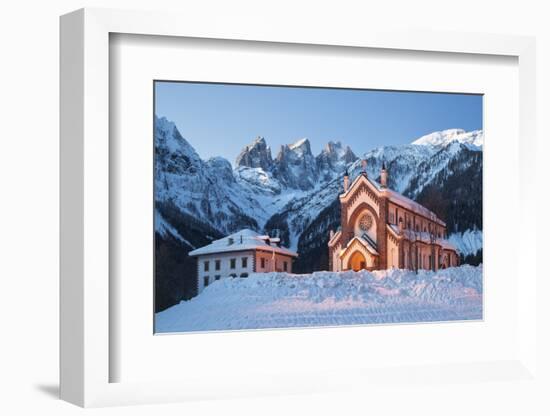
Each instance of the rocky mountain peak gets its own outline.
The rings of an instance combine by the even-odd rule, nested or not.
[[[346,163],[351,163],[357,160],[357,156],[353,152],[349,146],[344,146],[340,141],[332,142],[334,141],[329,141],[324,148],[319,156],[323,156],[330,159],[334,161],[340,160]]]
[[[283,184],[291,188],[305,190],[312,189],[318,181],[317,175],[318,169],[316,160],[311,151],[311,146],[309,140],[305,138],[299,140],[292,144],[281,146],[280,150],[275,160],[273,168],[273,176],[279,180]]]
[[[155,116],[155,156],[157,169],[170,173],[180,173],[195,174],[201,171],[202,165],[202,161],[198,154],[185,138],[183,138],[173,122],[169,121],[165,117],[160,118]]]
[[[288,149],[290,150],[298,155],[303,156],[312,155],[311,149],[311,145],[308,139],[307,138],[303,138],[299,140],[292,144],[288,145]]]
[[[263,137],[258,136],[252,143],[244,147],[240,154],[236,157],[236,166],[243,166],[253,168],[261,168],[265,171],[269,170],[273,165],[273,161],[270,149]]]
[[[346,166],[358,159],[349,146],[344,146],[340,141],[332,142],[334,141],[329,141],[321,152],[316,158],[319,171],[324,179],[327,180],[331,179],[335,173],[338,174],[345,170]]]
[[[347,164],[355,162],[358,158],[349,146],[346,146],[343,153],[341,157],[342,160]]]

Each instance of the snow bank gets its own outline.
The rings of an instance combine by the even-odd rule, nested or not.
[[[442,321],[482,319],[482,266],[475,267],[466,265],[436,272],[420,271],[416,273],[404,270],[345,272],[339,273],[321,272],[305,275],[281,273],[253,274],[248,278],[229,278],[214,282],[195,298],[181,303],[155,315],[156,332],[173,332],[321,326],[349,325],[382,323]]]
[[[471,229],[461,233],[455,233],[450,235],[448,239],[462,254],[466,255],[471,254],[475,254],[483,248],[483,231],[475,229]]]

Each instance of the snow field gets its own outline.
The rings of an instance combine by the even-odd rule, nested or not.
[[[156,314],[155,320],[156,332],[175,332],[325,326],[465,320],[482,319],[482,266],[476,267],[466,265],[436,272],[400,270],[345,272],[318,272],[302,275],[283,273],[256,273],[247,278],[229,278],[215,281],[198,296]]]

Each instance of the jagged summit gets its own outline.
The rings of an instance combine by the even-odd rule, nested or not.
[[[307,138],[303,138],[299,140],[298,140],[292,144],[288,145],[289,150],[305,151],[311,153],[311,147],[310,142]]]
[[[290,144],[281,145],[274,159],[272,157],[270,149],[264,137],[258,136],[252,143],[244,147],[236,159],[236,173],[240,179],[259,189],[267,185],[268,191],[279,192],[281,188],[289,188],[303,190],[309,190],[319,185],[319,182],[330,180],[339,175],[347,165],[358,159],[349,146],[343,146],[340,141],[329,141],[319,155],[315,157],[312,152],[310,140],[304,137]],[[254,180],[256,176],[258,180]]]
[[[276,157],[273,169],[273,175],[283,184],[288,187],[296,189],[307,190],[312,189],[317,184],[318,180],[317,175],[318,169],[316,161],[311,151],[311,146],[308,139],[302,139],[290,145],[285,145],[281,146],[280,150]]]
[[[236,166],[244,166],[252,168],[261,168],[265,171],[269,170],[273,165],[273,161],[270,148],[263,137],[259,136],[249,145],[245,146],[236,159]]]
[[[334,142],[330,140],[325,146],[321,152],[316,158],[319,172],[325,180],[327,180],[335,175],[345,171],[347,167],[358,159],[349,146],[345,146],[339,141]]]
[[[357,157],[349,146],[345,146],[339,141],[334,142],[330,140],[325,146],[318,157],[325,156],[330,158],[333,160],[337,159],[345,162],[346,163],[351,163],[358,159]]]

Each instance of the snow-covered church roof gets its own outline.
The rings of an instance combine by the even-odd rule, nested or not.
[[[286,248],[278,245],[279,239],[260,234],[250,229],[244,229],[215,241],[210,244],[189,252],[189,256],[195,256],[211,254],[250,250],[258,250],[271,252],[294,257],[298,257],[297,253]]]
[[[380,184],[369,177],[363,172],[355,178],[355,179],[349,187],[347,191],[340,196],[344,197],[349,194],[353,193],[354,189],[361,180],[365,180],[372,185],[378,194],[387,196],[390,201],[440,224],[444,226],[446,225],[435,213],[418,203],[391,189],[382,187]]]

